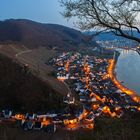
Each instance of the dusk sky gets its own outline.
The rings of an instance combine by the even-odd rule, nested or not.
[[[20,19],[29,19],[40,22],[47,23],[51,23],[60,24],[71,27],[74,27],[72,20],[68,21],[62,17],[63,16],[59,13],[63,11],[62,7],[60,5],[59,0],[0,0],[0,20],[3,20],[11,18]]]

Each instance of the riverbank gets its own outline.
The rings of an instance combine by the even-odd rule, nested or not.
[[[121,83],[116,77],[116,75],[114,71],[116,66],[116,60],[114,59],[110,59],[109,62],[108,73],[110,78],[116,86],[116,87],[126,94],[130,96],[135,102],[140,103],[140,98],[135,91],[129,89],[121,84]]]
[[[115,68],[116,76],[119,81],[123,81],[123,83],[122,83],[125,87],[129,87],[129,89],[132,89],[134,91],[140,96],[140,85],[139,87],[140,79],[140,71],[139,73],[140,67],[140,56],[136,50],[128,50],[120,49],[120,51],[119,49],[120,55],[117,61]]]
[[[115,55],[114,58],[116,62],[117,62],[120,55],[120,52],[119,51],[115,51]]]
[[[136,51],[140,56],[140,50],[138,49]]]

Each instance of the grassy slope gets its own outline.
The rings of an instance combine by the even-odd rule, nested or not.
[[[61,108],[62,106],[62,97],[61,95],[56,93],[50,86],[48,86],[43,82],[31,74],[30,72],[26,73],[23,67],[18,64],[14,62],[10,59],[2,55],[0,55],[0,108],[7,108],[5,107],[11,108],[18,111],[18,110],[27,111],[44,111]]]
[[[24,64],[28,64],[30,68],[32,71],[32,73],[39,77],[41,80],[45,81],[48,86],[49,86],[58,93],[63,94],[61,95],[66,95],[68,91],[66,86],[61,82],[59,82],[56,78],[52,76],[53,70],[53,68],[52,67],[45,64],[49,60],[57,55],[58,55],[56,51],[49,49],[44,48],[46,47],[41,47],[34,49],[30,50],[26,47],[22,45],[18,44],[8,44],[4,45],[0,45],[0,53],[5,55],[9,57],[18,61],[19,63]],[[39,74],[38,72],[39,69]]]

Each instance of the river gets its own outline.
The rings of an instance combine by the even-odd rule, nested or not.
[[[121,53],[118,59],[117,66],[116,64],[116,69],[117,79],[123,82],[122,84],[130,89],[134,90],[139,96],[140,94],[140,55],[135,51],[131,50],[127,51],[129,50],[119,50]]]

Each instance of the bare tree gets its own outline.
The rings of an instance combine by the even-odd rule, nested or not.
[[[108,31],[112,31],[115,35],[120,36],[136,41],[140,43],[140,37],[135,36],[132,31],[136,31],[139,35],[140,33],[140,22],[138,18],[138,16],[140,13],[140,0],[60,0],[61,4],[65,9],[63,13],[62,13],[65,18],[67,18],[76,17],[78,21],[77,22],[78,27],[84,30],[91,29],[93,29],[99,32]]]

